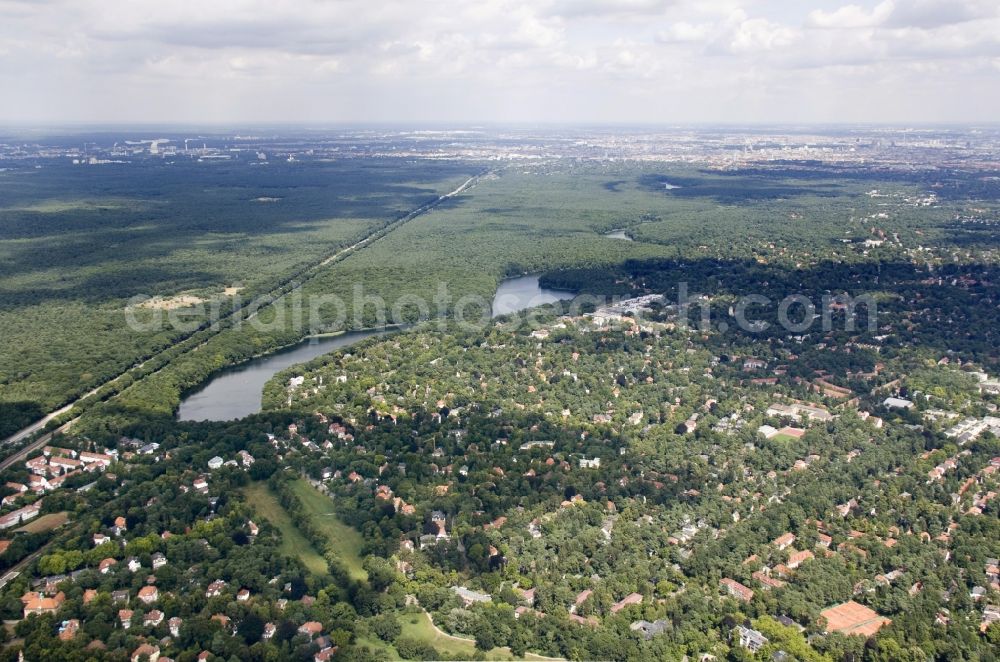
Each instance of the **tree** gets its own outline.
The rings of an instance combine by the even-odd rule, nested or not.
[[[372,618],[370,623],[372,630],[378,637],[384,641],[390,642],[396,639],[400,634],[402,629],[398,621],[394,615],[390,614],[381,614]]]
[[[261,639],[264,631],[265,623],[263,619],[252,611],[247,613],[239,625],[238,630],[239,634],[249,646]]]
[[[494,627],[490,620],[481,616],[474,627],[475,645],[478,650],[488,651],[497,646],[497,635]]]

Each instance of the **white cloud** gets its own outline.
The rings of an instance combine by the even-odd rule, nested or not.
[[[658,42],[665,43],[696,43],[705,41],[712,31],[712,27],[710,24],[702,23],[697,24],[684,21],[679,21],[656,33],[655,37]]]
[[[677,4],[677,0],[556,0],[549,3],[545,10],[545,14],[567,18],[591,17],[596,18],[613,16],[634,18],[665,13],[667,9]],[[543,6],[547,3],[543,0],[540,2]]]
[[[930,29],[998,16],[1000,12],[1000,5],[994,0],[900,0],[888,23],[888,27],[912,27]]]
[[[799,33],[795,29],[760,18],[754,18],[739,22],[725,39],[728,50],[734,54],[751,54],[763,51],[771,51],[789,46],[799,38]]]
[[[862,7],[854,4],[843,6],[832,12],[826,12],[822,10],[815,10],[810,13],[807,20],[807,26],[812,27],[830,29],[851,29],[873,27],[881,24],[886,21],[893,12],[896,6],[894,0],[885,0],[869,11]]]
[[[765,3],[758,0],[456,0],[446,5],[418,0],[170,0],[50,0],[43,2],[0,0],[0,83],[7,99],[0,118],[127,119],[436,119],[719,120],[778,119],[800,105],[807,116],[824,117],[816,99],[870,109],[873,120],[904,109],[913,116],[949,101],[958,111],[988,116],[999,96],[995,63],[1000,51],[1000,19],[996,0],[869,0],[813,12],[795,2]],[[878,108],[868,102],[891,88],[910,104],[892,98]],[[952,98],[941,100],[935,88],[948,89]]]

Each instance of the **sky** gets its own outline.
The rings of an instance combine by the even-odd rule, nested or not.
[[[131,0],[0,0],[0,123],[340,123],[807,123],[874,122],[897,123],[996,122],[1000,117],[1000,0],[889,0],[849,3],[836,0]]]

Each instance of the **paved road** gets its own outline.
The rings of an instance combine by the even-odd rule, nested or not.
[[[14,464],[24,459],[35,450],[48,444],[51,440],[55,432],[63,432],[67,431],[72,423],[78,419],[73,419],[62,426],[58,428],[54,432],[50,432],[41,436],[36,440],[17,451],[0,462],[0,472]]]
[[[53,419],[65,413],[71,409],[76,401],[54,411],[38,421],[10,436],[1,443],[6,444],[13,444],[18,443],[23,440],[39,431]],[[92,395],[94,391],[93,391],[82,397],[86,397]]]

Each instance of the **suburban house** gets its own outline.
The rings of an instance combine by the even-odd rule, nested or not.
[[[730,578],[724,578],[720,580],[720,586],[726,590],[729,595],[745,602],[749,602],[753,598],[754,594],[753,590],[738,582]]]
[[[790,555],[787,563],[787,567],[794,569],[806,561],[814,558],[813,552],[808,550],[802,551],[795,551]]]
[[[217,597],[224,591],[227,585],[224,580],[216,580],[211,583],[208,586],[205,593],[206,597]]]
[[[739,625],[733,631],[740,646],[754,653],[758,652],[768,643],[768,639],[760,632],[754,629]]]
[[[49,613],[55,613],[62,605],[65,600],[65,594],[61,591],[52,597],[46,597],[39,593],[33,591],[24,594],[21,599],[23,606],[23,615],[25,619],[30,615],[34,614],[39,615]]]
[[[772,544],[780,550],[784,550],[793,544],[796,540],[796,536],[790,532],[786,532],[772,541]]]
[[[124,629],[129,629],[131,626],[131,620],[133,615],[133,611],[128,609],[120,609],[118,614],[121,624]]]
[[[180,628],[183,622],[182,618],[174,616],[168,620],[168,628],[172,637],[180,637]]]
[[[629,628],[633,631],[640,632],[644,639],[648,640],[665,632],[669,624],[667,620],[663,619],[659,619],[653,622],[642,620],[631,623]]]
[[[155,602],[159,599],[158,589],[154,586],[143,586],[138,592],[138,599],[145,604],[150,604]]]
[[[632,593],[613,605],[610,609],[611,613],[616,613],[628,606],[642,603],[644,597],[639,593]]]
[[[159,647],[148,643],[144,643],[137,647],[130,657],[131,662],[140,662],[143,660],[149,660],[149,662],[158,662],[160,659],[160,651]]]
[[[482,603],[491,602],[491,596],[488,594],[475,591],[459,586],[453,586],[452,591],[456,593],[462,600],[466,607],[470,606],[475,603]]]

